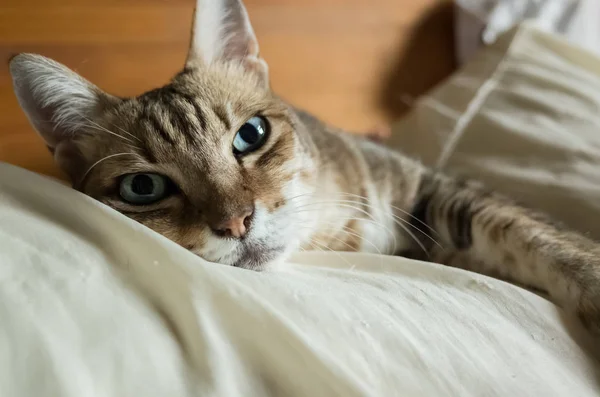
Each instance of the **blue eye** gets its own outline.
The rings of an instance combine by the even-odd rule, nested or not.
[[[158,201],[164,198],[168,195],[169,179],[166,177],[161,175],[148,173],[139,173],[137,174],[129,174],[123,177],[121,181],[119,190],[121,198],[125,201],[131,204],[138,205],[150,204]]]
[[[261,117],[255,116],[248,120],[238,131],[235,136],[233,143],[233,152],[238,155],[245,154],[257,149],[265,143],[267,136],[267,123],[265,119]]]

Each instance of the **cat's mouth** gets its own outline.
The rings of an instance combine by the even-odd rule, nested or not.
[[[282,217],[267,216],[266,210],[257,204],[253,226],[246,235],[241,238],[226,238],[212,234],[208,235],[201,246],[194,250],[198,255],[210,262],[257,271],[263,270],[268,266],[282,259],[294,249],[297,238],[290,223],[284,222]]]

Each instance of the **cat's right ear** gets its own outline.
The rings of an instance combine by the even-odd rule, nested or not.
[[[42,137],[53,152],[61,143],[70,141],[73,136],[86,125],[109,103],[118,100],[104,92],[66,67],[52,60],[39,55],[29,54],[19,54],[11,59],[9,65],[15,93],[19,103],[30,122]]]
[[[215,62],[236,62],[248,71],[256,75],[262,84],[268,85],[268,66],[264,59],[260,58],[258,42],[252,27],[246,10],[241,0],[196,0],[189,51],[186,62],[186,67],[193,67],[198,64],[210,65]]]

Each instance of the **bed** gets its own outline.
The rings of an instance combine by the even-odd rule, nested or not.
[[[597,396],[600,392],[597,342],[584,332],[578,322],[541,296],[499,280],[433,264],[377,255],[314,252],[297,254],[285,265],[260,273],[208,263],[131,220],[57,182],[4,163],[0,171],[0,396],[51,396],[224,396],[228,397],[281,396]],[[510,31],[491,47],[485,49],[446,82],[418,101],[414,110],[396,125],[390,144],[434,167],[475,177],[526,202],[543,208],[572,226],[598,238],[600,134],[600,59],[526,24]]]

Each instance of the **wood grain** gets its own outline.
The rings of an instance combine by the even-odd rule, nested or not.
[[[296,105],[314,113],[326,121],[358,133],[399,116],[405,109],[405,98],[420,95],[453,71],[452,11],[448,2],[440,0],[245,0],[265,58],[269,62],[273,87],[282,96]],[[6,63],[11,55],[21,52],[37,52],[64,63],[109,92],[125,96],[135,95],[164,83],[182,66],[187,46],[194,0],[4,0],[0,6],[0,57],[3,61],[0,73],[0,160],[52,175],[59,175],[43,143],[28,124],[15,99]]]

